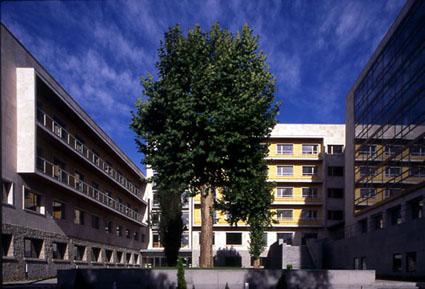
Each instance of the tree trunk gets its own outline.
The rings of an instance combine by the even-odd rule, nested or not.
[[[209,188],[204,188],[201,194],[201,224],[200,247],[200,268],[213,268],[213,253],[212,249],[213,233],[213,212],[214,196],[213,189]]]
[[[260,268],[260,258],[255,258],[253,261],[253,267],[256,268]]]

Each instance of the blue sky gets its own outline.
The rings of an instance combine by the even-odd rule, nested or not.
[[[345,96],[365,64],[404,4],[405,0],[365,0],[347,1],[341,0],[265,1],[244,0],[214,1],[125,1],[21,1],[1,2],[1,20],[92,117],[130,157],[139,167],[142,156],[136,149],[133,132],[129,129],[130,113],[133,109],[136,98],[143,94],[139,79],[148,72],[154,72],[154,64],[157,58],[157,49],[165,31],[171,26],[180,23],[185,31],[196,24],[200,24],[206,30],[216,21],[232,31],[237,31],[244,23],[248,23],[260,37],[260,47],[268,56],[268,62],[277,80],[276,98],[282,101],[278,121],[286,123],[344,123]]]

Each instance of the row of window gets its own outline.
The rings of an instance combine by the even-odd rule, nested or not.
[[[52,242],[51,249],[53,260],[62,260],[86,262],[109,263],[134,264],[139,264],[139,254],[109,249],[105,249],[98,247],[89,247],[77,244],[71,245],[65,242],[55,242]],[[24,238],[24,250],[23,254],[25,258],[46,259],[46,251],[45,242],[43,239],[31,238]],[[3,248],[2,257],[13,257],[16,252],[14,252],[13,235],[9,234],[2,234],[2,250]]]
[[[293,176],[294,170],[294,166],[292,165],[280,165],[276,166],[276,172],[277,176]],[[317,176],[318,174],[318,166],[310,165],[305,165],[303,166],[302,167],[302,176]],[[328,169],[328,176],[335,176],[340,177],[344,175],[344,167],[338,166],[329,166]]]
[[[402,152],[407,149],[405,146],[401,145],[385,145],[384,148],[384,155],[388,156],[392,156],[400,154]],[[376,156],[377,152],[377,145],[360,145],[358,152],[361,155],[371,156]],[[425,146],[416,145],[409,148],[409,152],[410,156],[425,156]]]
[[[33,191],[28,188],[24,187],[24,209],[41,214],[45,215],[46,211],[42,195]],[[79,225],[84,225],[87,223],[87,219],[90,218],[91,228],[96,229],[100,229],[100,220],[99,216],[93,214],[89,214],[78,208],[74,208],[73,213],[73,223]],[[58,200],[54,200],[52,203],[52,217],[57,220],[67,220],[67,206],[62,202]],[[13,183],[3,180],[3,203],[13,205],[13,196],[11,199],[9,195],[13,195]],[[129,239],[133,238],[136,242],[140,239],[142,243],[145,242],[145,235],[142,233],[139,239],[139,232],[135,231],[133,235],[129,229],[125,229],[125,237]],[[113,233],[113,226],[112,221],[105,220],[105,233]],[[123,227],[120,225],[116,225],[116,236],[123,237]],[[11,204],[8,200],[12,200]]]
[[[417,268],[417,256],[416,252],[406,252],[404,258],[402,253],[397,253],[393,254],[392,263],[392,268],[393,272],[415,272]],[[355,270],[367,270],[367,266],[366,257],[354,257],[353,262],[353,266]],[[403,264],[403,258],[405,261],[404,267]],[[405,268],[403,271],[403,267]]]
[[[287,155],[293,155],[294,150],[293,149],[294,144],[282,143],[278,143],[280,144],[276,144],[276,154]],[[302,154],[307,155],[314,155],[318,154],[320,149],[320,145],[318,144],[302,144]],[[327,149],[328,154],[342,154],[343,152],[343,145],[328,145],[328,151]]]
[[[414,166],[406,168],[406,167],[396,166],[389,166],[384,168],[384,176],[387,177],[395,177],[407,172],[410,177],[425,177],[425,166]],[[359,173],[361,177],[372,176],[377,176],[378,174],[378,170],[377,166],[372,166],[368,165],[370,166],[360,166],[358,167]]]
[[[294,210],[292,209],[277,209],[276,212],[276,216],[277,220],[282,221],[294,220]],[[318,210],[314,209],[302,209],[301,214],[301,219],[304,220],[318,220]]]
[[[288,198],[293,197],[293,187],[277,187],[276,191],[277,197],[282,198]],[[306,187],[302,188],[302,197],[307,198],[317,198],[318,196],[318,188],[316,187]]]

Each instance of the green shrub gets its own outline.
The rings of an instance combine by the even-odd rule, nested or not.
[[[293,268],[293,265],[291,264],[287,264],[287,268],[285,269],[290,270],[294,269]]]
[[[187,289],[187,286],[184,274],[184,267],[183,262],[181,258],[179,258],[177,264],[177,289]]]

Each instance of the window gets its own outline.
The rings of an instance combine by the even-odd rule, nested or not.
[[[399,206],[396,207],[391,209],[390,208],[389,212],[391,224],[394,225],[400,224],[402,223],[401,212],[401,207]]]
[[[126,238],[130,239],[131,237],[131,233],[129,229],[126,229]]]
[[[43,240],[39,239],[24,238],[24,257],[27,258],[40,258],[44,257],[42,255]]]
[[[420,166],[418,167],[411,167],[409,171],[409,176],[416,177],[425,177],[425,167]]]
[[[290,245],[292,245],[293,241],[293,233],[287,232],[283,232],[285,233],[277,233],[277,241],[282,240],[283,243]]]
[[[226,245],[242,245],[242,233],[226,233]]]
[[[416,252],[410,252],[406,253],[406,272],[415,272],[416,270],[417,265],[417,261]]]
[[[374,188],[360,188],[360,194],[361,198],[370,198],[375,196],[376,194],[376,189]]]
[[[123,236],[122,235],[122,226],[121,225],[117,225],[116,230],[116,235],[119,237]]]
[[[361,269],[363,270],[367,270],[366,257],[361,257]]]
[[[331,176],[342,177],[344,174],[344,167],[338,166],[329,166],[328,169],[328,175]]]
[[[3,234],[1,235],[2,239],[2,256],[4,257],[9,256],[13,256],[13,244],[12,239],[13,239],[11,234]]]
[[[302,166],[302,172],[303,176],[310,176],[315,175],[317,174],[317,170],[316,166]]]
[[[318,145],[314,144],[315,145],[309,144],[303,144],[302,147],[302,154],[317,154],[318,152]]]
[[[344,197],[344,189],[342,188],[328,188],[328,197],[331,198],[335,198],[340,199]]]
[[[161,247],[160,238],[159,234],[157,233],[153,233],[152,242],[153,240],[153,245],[151,245],[155,248],[157,248]]]
[[[53,170],[54,174],[54,177],[61,182],[67,183],[67,174],[65,171],[66,167],[65,163],[56,158],[54,158],[54,166]]]
[[[84,143],[85,143],[83,139],[78,136],[75,136],[75,148],[79,153],[84,154]]]
[[[2,203],[5,204],[13,205],[14,203],[14,187],[13,182],[3,179],[2,182]]]
[[[65,204],[57,201],[53,201],[52,206],[52,214],[54,219],[61,220],[65,220]]]
[[[64,260],[65,258],[66,251],[67,245],[66,243],[54,242],[53,241],[52,246],[53,259],[60,260]]]
[[[133,235],[134,240],[138,241],[139,239],[139,233],[138,232],[134,232]]]
[[[423,146],[414,146],[410,148],[410,154],[413,156],[425,156],[425,147]]]
[[[365,155],[371,156],[375,155],[376,150],[376,146],[374,145],[361,145],[360,150],[359,149],[360,154]]]
[[[77,261],[83,261],[85,258],[85,246],[78,245],[74,245],[74,260]]]
[[[306,220],[316,220],[318,216],[318,211],[316,210],[307,209],[303,209],[301,213],[301,219]]]
[[[131,253],[126,253],[126,263],[129,264],[131,263],[131,259],[132,255]]]
[[[145,234],[142,233],[141,236],[141,242],[144,243],[145,241]]]
[[[83,225],[84,225],[84,214],[85,216],[84,212],[79,209],[74,209],[74,224]]]
[[[378,230],[383,229],[383,215],[381,214],[377,214],[373,216],[372,215],[371,222],[372,220],[372,225],[374,229],[374,230]]]
[[[189,246],[189,234],[187,233],[183,233],[181,239],[181,247],[184,248],[188,248]]]
[[[117,258],[116,263],[122,263],[124,262],[123,257],[123,252],[119,251],[116,252]]]
[[[293,166],[277,166],[277,175],[280,176],[292,176],[293,174]]]
[[[42,199],[40,194],[38,194],[27,188],[24,188],[24,208],[27,210],[33,211],[42,214],[46,213],[45,212],[44,206],[42,206]]]
[[[361,269],[360,264],[360,258],[358,257],[354,257],[353,261],[354,267],[355,270],[359,270]]]
[[[281,198],[284,197],[292,197],[293,195],[293,188],[291,187],[277,187],[277,197]]]
[[[318,196],[318,189],[315,187],[310,187],[306,188],[302,188],[302,197],[307,198],[317,198]]]
[[[409,202],[409,206],[411,214],[411,218],[414,219],[419,219],[423,218],[424,208],[424,201],[421,199],[417,199]]]
[[[343,145],[328,145],[328,154],[332,154],[333,155],[338,154],[342,154],[343,152]]]
[[[94,215],[92,215],[91,224],[92,222],[92,228],[97,229],[101,228],[100,227],[100,220],[98,216]]]
[[[376,168],[373,166],[360,166],[359,168],[359,172],[361,177],[371,176],[375,176],[376,174]]]
[[[105,232],[109,234],[112,233],[112,223],[111,221],[107,221],[105,225]]]
[[[277,154],[292,155],[293,153],[293,144],[277,144],[276,149],[277,147]]]
[[[385,177],[395,177],[400,175],[402,171],[401,168],[402,167],[386,167],[384,173]]]
[[[402,254],[394,254],[393,257],[393,271],[396,272],[402,272],[402,261],[403,257]]]
[[[402,146],[396,145],[386,145],[385,148],[385,155],[390,156],[394,156],[401,152],[403,148]]]
[[[84,182],[85,176],[77,171],[75,171],[75,176],[74,174],[75,180],[75,188],[79,191],[83,192],[84,190]]]
[[[182,212],[182,216],[183,228],[184,230],[188,230],[189,220],[189,214],[188,212],[184,212],[183,214]]]
[[[108,263],[112,263],[113,261],[113,251],[111,250],[105,249],[105,255],[107,264]]]
[[[92,247],[92,260],[90,261],[95,262],[99,262],[103,261],[101,259],[101,253],[100,255],[101,250],[100,248]]]
[[[153,212],[151,215],[151,225],[154,226],[159,226],[160,218],[160,213],[158,212]]]
[[[67,140],[67,131],[65,130],[66,126],[64,122],[58,117],[57,116],[53,116],[53,131],[56,135],[65,140]]]
[[[280,220],[291,220],[293,217],[293,210],[291,209],[279,209],[276,211],[277,219]]]
[[[328,210],[328,220],[339,221],[339,220],[343,220],[343,211],[341,210]]]
[[[401,193],[402,190],[399,188],[388,188],[384,190],[384,196],[385,200],[386,198],[390,198]]]

